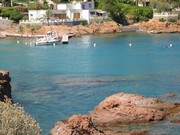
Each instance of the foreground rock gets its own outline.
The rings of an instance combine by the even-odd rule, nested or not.
[[[73,115],[73,116],[69,118],[62,121],[56,123],[54,128],[51,131],[51,135],[104,135],[103,131],[98,130],[93,124],[91,120],[90,116],[86,115]]]
[[[11,100],[11,87],[10,83],[11,79],[9,76],[9,72],[8,71],[0,70],[0,101],[4,101],[6,98],[10,98]]]
[[[180,112],[180,104],[176,103],[166,102],[160,100],[156,98],[146,98],[140,95],[132,94],[119,93],[111,96],[107,98],[103,101],[97,106],[95,108],[90,114],[91,117],[94,124],[98,125],[105,126],[116,124],[120,124],[139,123],[146,123],[154,121],[159,121],[164,119],[170,115],[174,113]]]
[[[56,123],[54,128],[51,131],[51,135],[99,135],[97,134],[102,135],[102,134],[109,135],[113,134],[114,135],[143,135],[147,134],[147,131],[145,130],[121,131],[120,126],[126,124],[126,125],[134,123],[149,123],[155,121],[160,121],[170,116],[180,113],[180,103],[174,103],[162,101],[160,99],[154,98],[144,98],[146,97],[140,95],[134,94],[119,93],[111,96],[107,98],[103,101],[97,106],[94,109],[89,115],[73,115],[73,116],[69,118]],[[113,127],[119,127],[117,132],[115,128]]]
[[[118,131],[106,130],[102,131],[95,127],[92,121],[90,116],[88,115],[73,115],[72,117],[68,118],[56,123],[53,129],[52,129],[50,134],[53,135],[144,135],[148,132],[144,130],[134,130],[130,132]]]
[[[152,19],[147,22],[142,22],[140,25],[140,29],[147,31],[151,31],[154,30],[159,32],[168,33],[176,32],[180,32],[180,20],[179,20],[176,22],[160,22],[157,20]]]

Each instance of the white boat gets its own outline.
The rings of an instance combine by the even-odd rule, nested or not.
[[[61,37],[56,35],[53,35],[51,31],[49,31],[48,33],[47,31],[47,35],[43,37],[36,40],[35,45],[38,46],[51,45],[55,45],[60,43],[61,39]]]
[[[161,33],[161,31],[153,30],[149,30],[148,33],[157,34]]]

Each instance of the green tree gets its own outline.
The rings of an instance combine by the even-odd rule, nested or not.
[[[2,0],[2,5],[5,7],[10,6],[11,0]]]
[[[19,22],[19,19],[20,21],[23,17],[24,16],[22,12],[20,12],[17,8],[13,7],[5,7],[1,9],[1,14],[0,15],[4,17],[7,17],[15,22]]]

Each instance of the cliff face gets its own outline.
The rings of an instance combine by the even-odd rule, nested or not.
[[[11,79],[9,76],[9,72],[8,71],[0,70],[0,101],[4,101],[6,98],[6,97],[11,99],[11,87],[10,83]]]

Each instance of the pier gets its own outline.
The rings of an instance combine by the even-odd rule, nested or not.
[[[61,43],[63,44],[67,44],[69,41],[69,36],[67,35],[63,35],[62,38]]]

